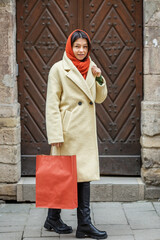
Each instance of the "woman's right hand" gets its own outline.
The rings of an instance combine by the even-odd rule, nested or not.
[[[62,143],[61,142],[59,143],[51,143],[51,146],[61,147]]]

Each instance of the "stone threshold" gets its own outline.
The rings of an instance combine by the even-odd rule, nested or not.
[[[91,201],[98,202],[120,202],[118,201],[126,202],[139,201],[144,200],[144,193],[145,185],[142,181],[140,177],[101,177],[100,181],[95,181],[91,182]],[[20,181],[17,184],[17,202],[35,202],[35,177],[21,177]]]

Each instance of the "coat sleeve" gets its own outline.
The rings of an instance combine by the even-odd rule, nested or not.
[[[101,86],[96,80],[96,98],[95,102],[97,103],[101,103],[105,100],[107,96],[107,91],[108,93],[107,89],[106,82],[104,78],[105,77],[101,77],[103,78],[103,83]]]
[[[55,72],[55,67],[53,66],[50,71],[49,73],[48,80],[47,92],[46,103],[46,125],[48,141],[49,144],[53,143],[64,142],[62,125],[62,121],[59,107],[61,98],[62,88],[60,81],[57,80]]]

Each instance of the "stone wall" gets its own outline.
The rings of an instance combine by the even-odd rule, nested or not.
[[[160,0],[153,1],[151,0],[145,0],[144,3],[144,99],[142,103],[142,110],[141,127],[142,135],[141,139],[142,151],[142,178],[146,185],[145,198],[160,198]]]
[[[21,171],[20,156],[20,122],[19,105],[17,101],[17,88],[16,73],[17,69],[16,62],[16,27],[15,14],[16,8],[14,0],[1,0],[0,3],[0,199],[16,199],[16,184],[20,178]]]

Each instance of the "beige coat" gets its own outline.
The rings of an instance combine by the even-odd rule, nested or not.
[[[86,80],[85,80],[69,58],[64,54],[63,59],[52,66],[52,67],[49,73],[46,106],[46,123],[48,140],[49,144],[60,142],[64,142],[60,148],[52,147],[52,155],[76,155],[77,161],[77,170],[78,182],[82,182],[95,180],[99,180],[99,165],[97,141],[96,118],[95,102],[98,103],[102,103],[105,99],[107,95],[107,89],[105,80],[103,79],[104,83],[101,85],[95,81],[95,78],[91,71],[91,67],[95,64],[91,61]]]

